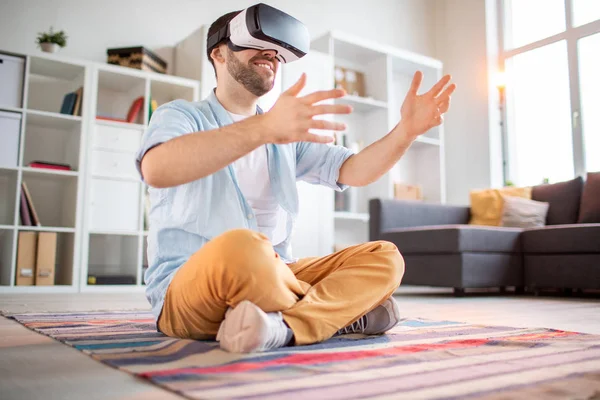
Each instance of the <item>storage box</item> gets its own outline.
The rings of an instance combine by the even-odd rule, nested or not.
[[[21,122],[21,113],[0,111],[0,167],[7,167],[12,168],[17,167]]]
[[[57,232],[39,232],[38,234],[36,262],[35,285],[39,286],[55,285],[56,254],[57,246]]]
[[[119,48],[107,49],[108,63],[147,71],[152,71],[160,73],[166,73],[167,69],[167,63],[151,51],[143,47],[139,46],[137,47]]]
[[[24,59],[20,57],[11,56],[0,53],[0,106],[4,107],[21,108],[22,106],[24,70]]]
[[[34,285],[35,280],[36,266],[37,232],[21,231],[18,236],[17,253],[17,261],[15,283],[18,286],[30,286]]]
[[[399,183],[394,183],[394,198],[398,200],[423,200],[422,191],[421,186],[410,185]]]
[[[338,66],[335,66],[335,88],[340,88],[346,90],[347,94],[362,97],[366,97],[366,93],[364,79],[364,74],[358,71]]]

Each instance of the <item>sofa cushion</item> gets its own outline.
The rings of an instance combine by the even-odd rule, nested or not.
[[[540,202],[533,200],[512,196],[503,196],[504,202],[504,206],[501,226],[507,227],[528,228],[541,227],[545,226],[549,204],[545,202]]]
[[[412,254],[429,254],[469,252],[484,252],[507,253],[520,252],[521,245],[520,236],[523,230],[518,228],[490,227],[485,227],[466,225],[441,225],[422,227],[396,229],[383,232],[380,239],[395,243],[401,253]]]
[[[474,190],[470,192],[470,196],[471,216],[469,224],[483,226],[501,226],[504,203],[503,196],[508,196],[521,197],[527,199],[531,199],[532,195],[532,187],[506,187],[504,188],[496,189]]]
[[[600,172],[596,172],[594,173],[588,173],[583,191],[579,214],[578,223],[600,223]]]
[[[580,176],[572,180],[551,184],[538,185],[532,188],[532,200],[550,203],[546,223],[548,225],[572,224],[577,223],[583,185],[583,178]]]
[[[522,236],[523,252],[528,253],[542,253],[546,254],[569,253],[600,253],[600,224],[571,224],[565,225],[530,229],[523,231]]]

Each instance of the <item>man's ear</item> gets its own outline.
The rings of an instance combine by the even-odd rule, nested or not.
[[[214,62],[224,63],[225,61],[223,49],[223,45],[220,45],[216,47],[211,51],[211,56]]]

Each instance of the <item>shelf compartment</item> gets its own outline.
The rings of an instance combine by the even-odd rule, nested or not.
[[[85,66],[60,61],[44,57],[34,57],[30,58],[28,97],[27,109],[60,114],[60,112],[66,95],[75,92],[84,86],[85,76]],[[83,107],[83,97],[79,104],[79,116]]]
[[[42,227],[65,228],[75,228],[78,182],[76,173],[70,173],[58,171],[48,171],[39,169],[29,168],[23,168],[23,181],[29,190],[33,204],[38,216]]]
[[[439,146],[415,142],[418,145],[410,148],[399,162],[394,166],[390,172],[391,176],[391,182],[396,182],[409,185],[420,186],[424,202],[433,203],[439,203],[443,201],[440,182],[442,178],[440,164],[441,155]]]
[[[334,213],[334,218],[342,220],[353,220],[365,222],[368,222],[370,217],[368,213],[341,212],[339,211]]]
[[[367,113],[372,111],[383,110],[387,110],[388,105],[386,102],[375,100],[375,99],[356,96],[350,95],[346,96],[335,100],[336,103],[349,105],[353,107],[353,112],[362,113]]]
[[[172,83],[152,80],[150,84],[150,99],[156,101],[158,106],[162,105],[171,101],[181,99],[189,101],[194,101],[194,88],[189,86],[180,85],[176,85]]]
[[[119,235],[89,234],[88,271],[87,282],[88,286],[97,285],[135,285],[136,281],[138,265],[138,252],[139,236]],[[120,277],[120,281],[115,281],[116,277]]]
[[[71,170],[64,170],[45,168],[31,168],[33,169],[48,172],[68,174],[79,170],[79,159],[81,139],[81,122],[80,117],[65,116],[53,113],[28,112],[25,125],[25,136],[23,160],[23,166],[26,167],[32,162],[37,161],[61,164],[65,164],[70,166]]]
[[[124,123],[143,124],[145,112],[145,96],[146,80],[143,78],[123,73],[123,74],[107,70],[98,70],[98,86],[96,114],[96,122],[103,122],[108,120],[99,119],[98,117],[104,117],[117,120]],[[141,98],[142,102],[138,109],[137,116],[130,121],[126,119],[135,107],[134,103]]]
[[[122,231],[129,232],[140,231],[141,228],[139,218],[140,212],[140,196],[141,184],[133,182],[119,181],[108,179],[92,178],[91,183],[91,199],[89,215],[89,222],[90,230],[95,231],[104,231],[115,232]]]
[[[51,232],[56,234],[56,245],[54,253],[54,279],[52,285],[44,285],[42,287],[55,286],[72,286],[73,282],[74,257],[75,245],[75,232],[57,232],[46,229],[31,229],[31,227],[21,227],[18,232],[35,232],[39,234],[41,232]],[[19,250],[19,245],[17,242],[17,255]],[[38,285],[33,285],[41,288],[42,286]],[[24,286],[16,286],[19,287],[26,287]]]
[[[12,266],[12,257],[13,243],[14,231],[12,228],[8,229],[0,227],[0,286],[11,286]]]
[[[18,174],[17,170],[0,168],[0,225],[14,225],[15,209],[15,204],[17,192],[17,178]]]

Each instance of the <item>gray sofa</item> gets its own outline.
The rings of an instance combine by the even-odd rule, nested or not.
[[[467,288],[499,288],[514,287],[518,293],[527,290],[537,292],[541,289],[600,289],[600,223],[582,223],[581,206],[584,193],[595,198],[597,193],[584,190],[585,182],[581,176],[570,181],[532,187],[532,199],[550,203],[545,227],[526,229],[469,225],[470,207],[433,204],[411,201],[370,199],[370,240],[386,240],[395,243],[405,259],[406,267],[403,284],[448,287],[454,288],[455,295],[463,295]]]

